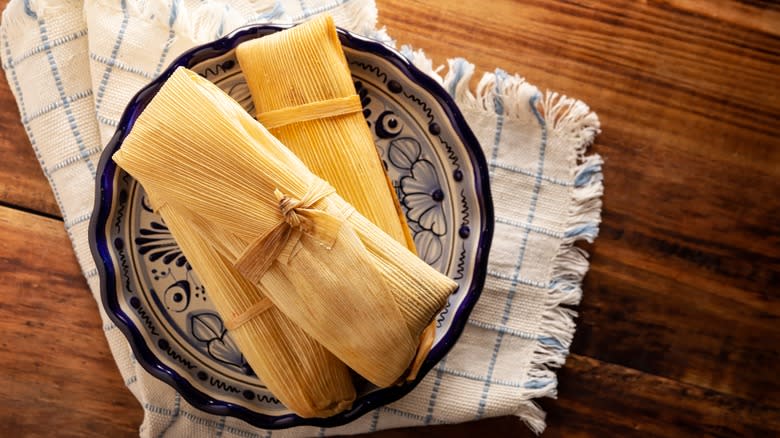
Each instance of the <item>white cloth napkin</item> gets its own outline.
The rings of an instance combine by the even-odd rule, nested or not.
[[[292,436],[352,434],[389,428],[470,421],[491,416],[518,415],[537,433],[545,429],[544,414],[532,399],[556,394],[555,368],[563,365],[575,327],[571,307],[581,300],[581,280],[588,268],[585,252],[571,245],[580,239],[592,242],[598,231],[602,195],[601,157],[583,155],[599,130],[598,117],[583,103],[552,92],[543,93],[519,77],[499,70],[483,75],[475,92],[468,89],[475,68],[462,58],[451,60],[443,78],[423,53],[403,46],[402,53],[452,93],[482,145],[489,163],[496,216],[496,226],[486,287],[458,344],[408,396],[342,427],[327,429],[304,427],[272,432],[256,429],[235,418],[210,415],[193,408],[170,387],[150,376],[134,359],[126,340],[100,309],[109,345],[125,382],[146,413],[139,432],[143,436]],[[102,148],[110,138],[128,100],[182,51],[217,37],[242,24],[273,21],[294,22],[328,11],[340,26],[393,43],[382,31],[376,31],[376,8],[372,0],[284,0],[276,2],[244,0],[36,0],[11,0],[1,19],[0,40],[3,66],[19,107],[22,122],[62,212],[66,229],[93,294],[99,295],[97,272],[88,248],[87,229],[92,208],[96,165]]]

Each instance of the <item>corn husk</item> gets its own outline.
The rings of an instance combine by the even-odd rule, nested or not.
[[[223,256],[254,284],[261,285],[271,302],[291,320],[359,374],[378,386],[390,386],[402,375],[414,356],[418,339],[410,334],[406,321],[394,299],[402,289],[411,297],[432,294],[445,297],[457,287],[455,283],[430,267],[356,211],[322,182],[292,153],[215,85],[184,68],[177,69],[142,113],[114,159],[154,194],[157,205],[167,204],[181,212]]]
[[[387,177],[362,111],[332,17],[324,15],[290,29],[240,44],[235,52],[251,92],[259,121],[306,164],[312,172],[331,183],[340,195],[361,213],[389,235],[413,250],[414,244],[391,183]],[[329,102],[331,111],[340,103],[349,102],[350,97],[355,106],[352,112],[343,111],[337,116],[321,117],[314,105],[320,102]],[[268,117],[282,112],[285,117]]]
[[[269,309],[236,329],[231,329],[230,333],[250,365],[271,392],[288,408],[302,417],[328,417],[349,408],[355,397],[355,391],[348,368],[339,360],[303,331],[276,308]],[[203,237],[200,232],[187,217],[188,212],[181,212],[168,204],[163,204],[158,210],[190,263],[209,292],[211,300],[220,315],[227,319],[253,304],[265,300],[265,295],[261,289],[250,283],[233,268]]]
[[[356,94],[351,75],[332,18],[328,16],[322,16],[290,29],[240,44],[236,51],[237,58],[249,85],[259,120],[276,137],[300,158],[316,174],[330,182],[344,199],[380,228],[414,252],[414,244],[394,190],[386,174],[371,133],[361,112],[360,99]],[[395,298],[408,324],[411,335],[420,337],[417,366],[427,354],[433,341],[433,317],[446,299],[446,295],[416,294],[409,290],[397,288]],[[356,109],[348,113],[343,109],[350,98],[356,103]],[[413,378],[417,370],[416,366],[411,369],[408,377]],[[327,115],[328,103],[333,112]]]

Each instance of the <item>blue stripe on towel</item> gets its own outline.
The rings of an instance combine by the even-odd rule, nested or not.
[[[109,79],[113,68],[111,64],[116,61],[120,49],[126,32],[129,19],[129,12],[127,8],[126,0],[121,0],[120,4],[123,15],[123,19],[120,25],[115,42],[110,55],[109,63],[104,70],[96,95],[95,103],[96,111],[99,111],[102,103],[106,88]]]
[[[96,168],[89,155],[84,141],[81,135],[76,119],[65,91],[63,82],[51,47],[49,41],[46,25],[44,19],[39,19],[38,22],[41,40],[44,46],[44,51],[46,55],[50,68],[69,126],[71,132],[76,142],[81,157],[84,161],[93,178],[96,176]]]
[[[530,108],[541,128],[542,132],[536,176],[529,208],[529,213],[525,222],[530,225],[533,223],[537,202],[541,188],[547,142],[547,125],[535,106],[540,96],[537,92],[529,101]],[[500,324],[506,324],[510,316],[513,303],[520,277],[530,230],[526,228],[514,270],[511,286],[507,293],[507,299]],[[492,378],[497,358],[505,333],[500,331],[497,335],[487,372],[486,380],[479,403],[475,419],[481,419],[485,413]],[[497,123],[497,131],[499,127]]]

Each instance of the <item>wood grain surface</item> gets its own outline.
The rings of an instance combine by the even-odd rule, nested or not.
[[[586,279],[573,351],[561,373],[557,400],[541,400],[548,413],[547,437],[655,436],[775,436],[780,434],[780,380],[776,371],[780,356],[780,71],[780,6],[770,1],[588,1],[506,0],[458,2],[379,0],[380,22],[399,43],[422,48],[439,64],[456,55],[468,58],[480,72],[497,68],[523,75],[530,83],[584,100],[599,114],[603,131],[593,149],[606,158],[602,233],[591,251],[591,269]],[[0,436],[134,436],[143,413],[124,385],[104,341],[97,310],[73,257],[53,196],[37,164],[6,81],[0,80],[0,324],[4,337],[0,344]],[[465,424],[379,432],[380,437],[532,436],[516,418],[500,418]]]
[[[3,379],[0,391],[0,437],[33,436],[107,436],[112,433],[137,434],[137,427],[143,417],[139,404],[126,388],[108,349],[96,303],[89,291],[77,263],[67,236],[63,231],[62,222],[0,206],[0,276],[3,286],[0,290],[0,368]]]

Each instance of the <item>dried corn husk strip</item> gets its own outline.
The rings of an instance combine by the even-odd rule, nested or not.
[[[250,365],[273,394],[292,411],[303,417],[328,417],[349,408],[356,395],[349,371],[345,364],[339,360],[304,332],[277,309],[272,306],[239,327],[230,329],[230,333]],[[203,237],[198,229],[187,218],[188,212],[179,211],[167,203],[158,210],[190,263],[209,292],[210,299],[224,320],[254,303],[267,301],[262,290],[250,283],[233,268]]]
[[[362,111],[362,106],[358,95],[353,94],[349,96],[321,101],[315,101],[305,104],[299,106],[287,107],[272,111],[265,112],[257,116],[257,120],[269,130],[291,124],[357,113]]]
[[[186,69],[180,68],[172,75],[143,112],[114,159],[154,193],[157,200],[192,213],[192,221],[203,220],[198,228],[233,265],[251,244],[285,220],[275,195],[276,190],[296,199],[302,199],[316,178],[301,161],[216,86]],[[412,296],[449,294],[455,287],[454,282],[435,271],[359,214],[353,212],[341,226],[331,249],[321,243],[311,230],[303,230],[294,255],[286,263],[274,262],[259,282],[277,308],[358,373],[379,386],[388,386],[401,376],[412,360],[417,344],[392,297],[398,294],[391,288],[401,286]],[[342,217],[353,208],[333,193],[311,206],[334,217]],[[320,224],[314,220],[315,231]]]

